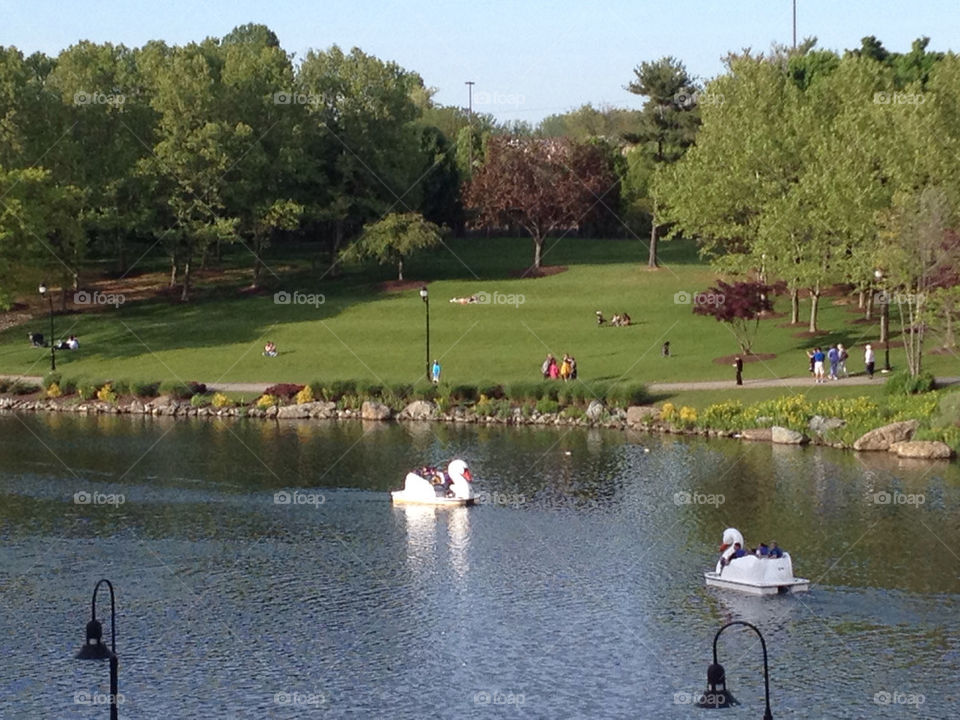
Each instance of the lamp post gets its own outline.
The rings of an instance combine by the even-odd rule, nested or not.
[[[425,366],[426,368],[426,380],[430,383],[430,336],[429,313],[429,301],[427,288],[423,285],[418,292],[425,305],[426,333],[425,332],[426,344]]]
[[[767,652],[764,638],[757,627],[746,621],[733,621],[725,625],[718,630],[713,641],[713,662],[708,668],[707,674],[708,688],[696,705],[702,708],[725,708],[739,704],[725,686],[725,672],[723,666],[718,663],[717,652],[717,645],[720,635],[725,629],[734,625],[740,625],[748,627],[755,631],[761,642],[763,653],[766,708],[762,720],[772,720],[769,697],[769,677]]]
[[[101,579],[94,588],[92,602],[92,616],[86,627],[86,641],[84,645],[74,658],[84,660],[96,660],[109,659],[110,669],[110,720],[118,720],[118,659],[116,654],[115,635],[115,599],[113,586],[108,579]],[[108,587],[110,592],[111,606],[111,647],[107,648],[102,642],[103,628],[96,615],[96,598],[99,587],[105,583]]]
[[[39,286],[38,290],[42,298],[46,297],[49,301],[50,331],[50,340],[49,338],[51,353],[50,352],[51,363],[51,372],[56,371],[55,356],[54,323],[54,316],[52,295],[47,295],[48,288],[42,281]]]
[[[884,374],[891,372],[889,349],[889,312],[890,298],[884,282],[884,275],[881,269],[877,269],[874,274],[875,278],[880,282],[882,291],[881,326],[881,341],[884,345],[884,367],[882,371]]]

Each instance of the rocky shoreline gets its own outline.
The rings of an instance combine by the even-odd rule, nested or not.
[[[471,408],[457,406],[444,413],[431,401],[413,401],[398,412],[381,402],[365,401],[359,409],[342,409],[329,400],[270,407],[195,407],[189,402],[163,396],[146,401],[136,398],[115,402],[26,398],[3,396],[0,400],[0,412],[70,412],[84,414],[125,414],[174,417],[253,418],[272,420],[357,420],[377,422],[404,421],[425,421],[500,425],[593,427],[620,430],[636,430],[644,432],[729,438],[785,445],[820,445],[863,452],[891,452],[899,457],[932,460],[948,460],[954,457],[954,451],[943,442],[911,440],[920,422],[913,420],[897,422],[867,432],[851,445],[827,441],[822,434],[844,423],[838,418],[811,418],[809,434],[778,426],[751,428],[734,431],[678,427],[660,420],[659,408],[652,406],[633,406],[626,408],[609,408],[599,401],[591,402],[582,417],[568,417],[561,413],[524,412],[521,407],[514,407],[508,416],[493,416],[478,414]]]

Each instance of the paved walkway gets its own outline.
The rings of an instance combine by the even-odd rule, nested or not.
[[[733,380],[720,381],[675,382],[669,383],[650,383],[646,386],[651,393],[666,393],[684,391],[732,389],[737,388]],[[810,376],[799,377],[758,379],[745,379],[742,388],[794,387],[801,388],[815,387],[814,383]],[[209,383],[206,388],[213,391],[261,394],[273,383]],[[878,372],[872,379],[864,375],[856,375],[836,381],[828,381],[828,385],[840,387],[847,385],[882,385],[888,377]],[[42,380],[41,376],[0,375],[0,378],[17,379],[38,385]],[[938,387],[960,384],[960,377],[939,377],[936,381]]]

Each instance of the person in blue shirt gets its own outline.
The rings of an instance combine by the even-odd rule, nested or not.
[[[827,355],[829,360],[830,368],[829,380],[838,380],[838,369],[840,357],[839,351],[836,345],[834,345],[829,348]]]
[[[441,370],[441,365],[437,359],[435,359],[431,367],[431,379],[434,384],[438,384],[440,380]]]
[[[757,548],[756,553],[759,557],[767,557],[769,554],[769,546],[765,543],[760,543],[759,547]]]
[[[824,375],[824,365],[825,355],[820,347],[816,347],[813,354],[815,383],[820,384],[825,382]]]
[[[769,553],[769,557],[774,558],[783,558],[783,553],[782,549],[780,549],[775,541],[771,541],[770,546]]]

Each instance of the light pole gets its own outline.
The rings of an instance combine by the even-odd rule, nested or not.
[[[425,335],[426,341],[426,357],[425,361],[426,373],[426,379],[429,383],[431,379],[430,372],[430,336],[429,313],[429,301],[427,288],[423,285],[419,291],[420,296],[425,304],[426,331]]]
[[[794,50],[796,49],[797,41],[796,29],[797,25],[797,15],[796,0],[793,0],[792,7],[793,33],[793,41],[792,46]]]
[[[115,635],[115,599],[113,586],[108,579],[101,579],[96,585],[93,592],[92,605],[92,618],[86,627],[86,642],[82,648],[75,657],[82,660],[96,660],[109,659],[110,667],[110,694],[109,703],[111,720],[118,720],[118,659],[116,654]],[[111,606],[111,647],[107,648],[102,641],[103,628],[96,616],[96,599],[98,588],[105,583],[108,587],[110,592]]]
[[[881,322],[881,341],[884,345],[884,366],[882,373],[891,373],[889,350],[889,312],[890,298],[884,282],[884,276],[882,270],[877,269],[874,274],[876,279],[880,282],[882,295]]]
[[[708,668],[707,674],[708,686],[707,690],[696,704],[698,707],[711,709],[724,708],[739,704],[725,686],[725,672],[723,666],[718,663],[717,652],[717,643],[722,632],[727,628],[734,625],[741,625],[751,628],[760,637],[763,653],[766,708],[762,720],[772,720],[769,697],[769,677],[767,652],[764,638],[757,627],[747,621],[733,621],[720,628],[716,633],[713,644],[713,662]]]
[[[472,88],[475,83],[474,81],[465,81],[465,83],[468,87],[468,125],[470,130],[469,143],[469,165],[470,171],[472,174],[473,164],[473,141],[472,118]]]
[[[52,295],[47,295],[48,288],[42,281],[39,286],[38,290],[42,298],[46,297],[49,301],[50,329],[50,340],[49,338],[51,353],[51,372],[56,371],[55,356],[54,323],[54,316]]]

